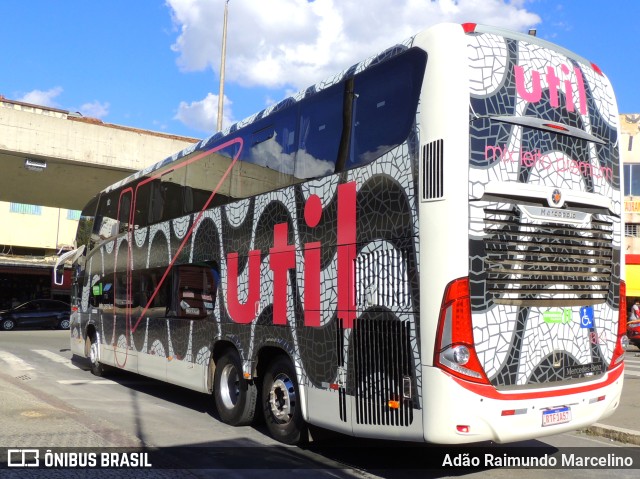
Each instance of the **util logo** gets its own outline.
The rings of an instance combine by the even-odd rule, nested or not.
[[[353,295],[355,271],[352,266],[356,251],[356,185],[354,181],[337,186],[337,224],[336,229],[337,251],[337,306],[338,316],[343,319],[345,328],[350,328],[355,318],[355,303]],[[227,253],[228,281],[226,295],[228,311],[233,321],[242,324],[252,323],[259,313],[261,301],[261,264],[262,250],[251,250],[248,254],[247,263],[246,285],[247,291],[246,300],[241,304],[238,294],[239,278],[239,256],[237,252]],[[295,244],[289,244],[289,224],[285,222],[274,225],[273,232],[273,247],[269,249],[269,267],[273,274],[273,325],[287,325],[287,308],[289,271],[298,267]],[[322,242],[311,242],[303,244],[303,261],[302,265],[304,286],[303,301],[305,326],[320,327],[320,317],[321,253],[322,249]],[[304,206],[304,220],[308,228],[314,228],[319,224],[323,211],[321,200],[317,195],[310,195]]]
[[[577,92],[579,112],[583,115],[587,113],[586,94],[583,76],[581,70],[576,66],[572,67],[578,92],[574,91],[574,86],[570,77],[571,71],[568,66],[564,64],[560,66],[560,78],[553,67],[549,66],[546,69],[546,81],[549,89],[549,100],[552,107],[557,108],[560,106],[559,101],[559,92],[563,89],[565,96],[566,108],[569,113],[575,111],[574,94]],[[527,88],[525,78],[525,69],[521,66],[515,65],[515,73],[516,89],[519,96],[523,99],[531,103],[536,103],[540,101],[542,97],[542,86],[541,77],[545,73],[535,70],[530,70],[531,87],[530,92]]]

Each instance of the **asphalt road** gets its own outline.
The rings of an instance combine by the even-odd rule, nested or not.
[[[421,464],[443,451],[435,447],[357,440],[340,436],[312,443],[304,448],[282,446],[270,438],[262,426],[233,428],[218,421],[212,397],[117,370],[109,378],[97,378],[91,374],[85,361],[71,361],[67,331],[29,331],[0,332],[0,464],[9,448],[52,448],[53,453],[77,451],[99,455],[105,451],[122,451],[118,447],[147,453],[155,468],[151,471],[128,469],[98,469],[90,471],[93,477],[277,477],[294,472],[302,477],[382,477],[386,478],[453,477],[457,476],[511,478],[515,470],[481,464],[480,468],[426,470]],[[554,455],[577,448],[590,454],[605,453],[634,458],[635,468],[615,469],[615,477],[637,477],[640,466],[640,448],[631,449],[613,441],[576,432],[518,444],[518,451],[534,451],[537,456]],[[64,472],[61,477],[85,477],[87,470],[55,469],[0,469],[0,477],[56,477],[55,472]],[[578,478],[601,477],[604,469],[588,468],[584,469],[555,469],[551,475],[561,478]],[[548,477],[550,471],[542,469],[519,469],[516,473],[524,478]],[[622,397],[621,415],[639,402],[634,399]],[[513,450],[485,444],[494,455],[512,454]],[[638,361],[635,350],[626,353],[630,361]],[[629,378],[637,379],[637,373],[629,367]],[[452,455],[469,451],[452,448]]]

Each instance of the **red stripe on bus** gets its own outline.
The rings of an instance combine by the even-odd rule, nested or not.
[[[603,387],[608,386],[618,379],[622,375],[624,368],[622,364],[609,372],[606,381],[565,389],[555,389],[536,392],[516,393],[502,393],[492,386],[469,382],[463,380],[453,376],[450,377],[462,387],[474,393],[489,399],[506,400],[525,400],[541,398],[548,398],[582,393],[597,390]]]

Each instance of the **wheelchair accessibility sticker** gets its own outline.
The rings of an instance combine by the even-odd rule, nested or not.
[[[595,328],[594,311],[592,306],[580,307],[580,328]]]

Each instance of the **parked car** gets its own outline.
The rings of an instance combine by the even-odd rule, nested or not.
[[[0,311],[0,329],[6,331],[12,330],[17,327],[49,327],[63,329],[69,329],[70,305],[61,301],[46,299],[39,299],[26,302],[9,310]]]
[[[627,323],[627,335],[630,344],[634,345],[640,349],[640,320],[634,320]]]

